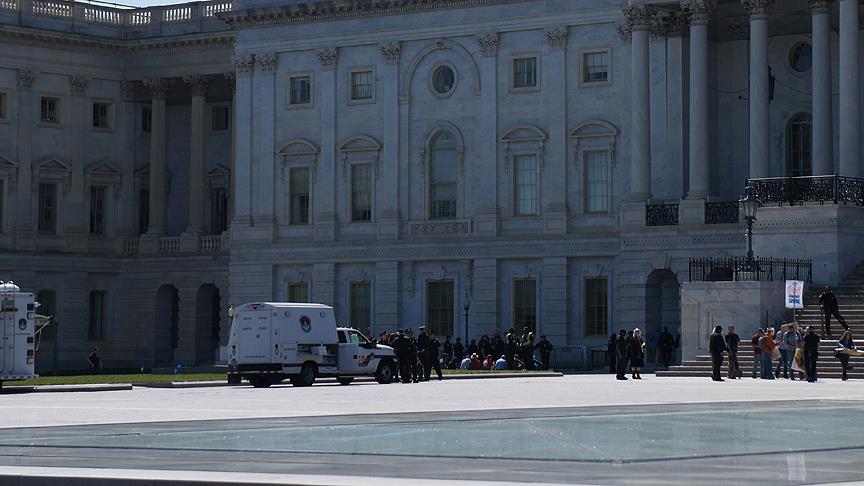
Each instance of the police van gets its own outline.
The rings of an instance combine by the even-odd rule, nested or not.
[[[378,383],[386,384],[392,381],[395,370],[395,353],[391,347],[373,344],[357,329],[337,327],[332,307],[320,304],[253,302],[232,308],[232,321],[228,349],[229,380],[239,375],[246,379],[255,387],[267,387],[288,378],[293,386],[311,386],[318,377],[336,377],[339,384],[348,385],[358,376],[374,376]]]
[[[35,369],[35,335],[37,318],[43,317],[36,314],[37,304],[32,293],[21,292],[19,287],[12,282],[0,282],[0,343],[0,387],[4,381],[21,380],[36,378]]]

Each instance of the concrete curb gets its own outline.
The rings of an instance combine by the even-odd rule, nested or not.
[[[47,385],[25,386],[5,386],[0,393],[4,394],[27,393],[48,393],[71,392],[86,392],[109,391],[126,391],[134,389],[132,384],[117,383],[119,384],[92,384],[70,385]]]

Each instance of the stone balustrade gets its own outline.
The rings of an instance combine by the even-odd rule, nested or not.
[[[132,256],[144,254],[177,255],[183,254],[185,255],[197,253],[206,254],[217,254],[227,252],[228,248],[228,239],[227,235],[187,235],[175,237],[162,237],[154,240],[148,239],[147,235],[137,238],[132,238],[121,240],[120,245],[120,250],[123,255]]]

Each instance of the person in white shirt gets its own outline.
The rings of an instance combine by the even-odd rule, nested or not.
[[[508,368],[506,358],[503,354],[499,359],[495,362],[494,367],[495,370],[507,370]]]
[[[471,361],[470,357],[466,357],[461,361],[459,369],[464,370],[466,370],[470,368]]]

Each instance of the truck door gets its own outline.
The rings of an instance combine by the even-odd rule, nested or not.
[[[14,362],[15,356],[14,352],[15,338],[15,327],[16,307],[14,294],[3,294],[0,300],[0,329],[0,357],[0,372],[8,374],[14,370]]]
[[[339,372],[346,374],[365,374],[374,373],[375,369],[371,367],[373,350],[366,339],[357,331],[349,329],[344,331],[339,331]]]
[[[270,310],[257,310],[255,311],[244,311],[240,316],[240,322],[239,331],[237,337],[238,343],[237,358],[239,363],[259,363],[268,362],[271,356],[270,349],[271,334],[270,325]]]

